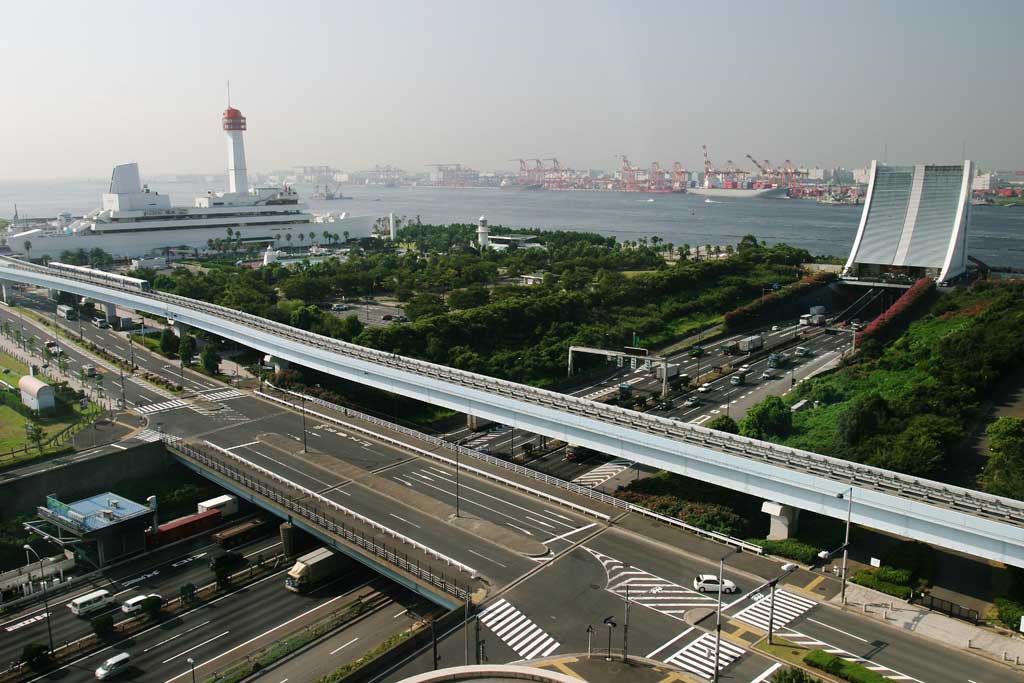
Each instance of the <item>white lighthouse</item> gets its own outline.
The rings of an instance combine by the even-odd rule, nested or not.
[[[228,154],[228,193],[248,193],[248,188],[243,133],[246,129],[246,120],[239,110],[229,106],[223,113],[223,129],[227,132]]]
[[[486,217],[482,215],[479,219],[477,232],[479,249],[483,250],[489,248],[489,232],[488,223]]]

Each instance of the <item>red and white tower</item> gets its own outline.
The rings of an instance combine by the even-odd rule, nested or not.
[[[229,106],[224,112],[222,117],[223,129],[227,132],[228,152],[228,193],[244,193],[248,192],[247,176],[243,137],[243,133],[246,129],[246,120],[239,110]]]

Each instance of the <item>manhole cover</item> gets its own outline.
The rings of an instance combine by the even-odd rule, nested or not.
[[[594,590],[600,590],[601,588],[601,586],[597,584],[590,584],[590,588]]]

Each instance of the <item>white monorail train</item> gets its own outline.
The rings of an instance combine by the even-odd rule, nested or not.
[[[76,278],[90,280],[103,284],[146,292],[150,291],[150,283],[146,280],[119,275],[95,269],[57,262],[49,262],[48,267],[56,270],[65,272]]]

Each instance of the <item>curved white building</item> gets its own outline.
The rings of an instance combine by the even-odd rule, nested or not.
[[[965,161],[960,165],[940,165],[888,166],[872,160],[869,185],[857,234],[843,276],[850,279],[882,280],[894,278],[912,280],[922,277],[931,277],[941,283],[957,278],[967,271],[967,242],[973,162]]]

